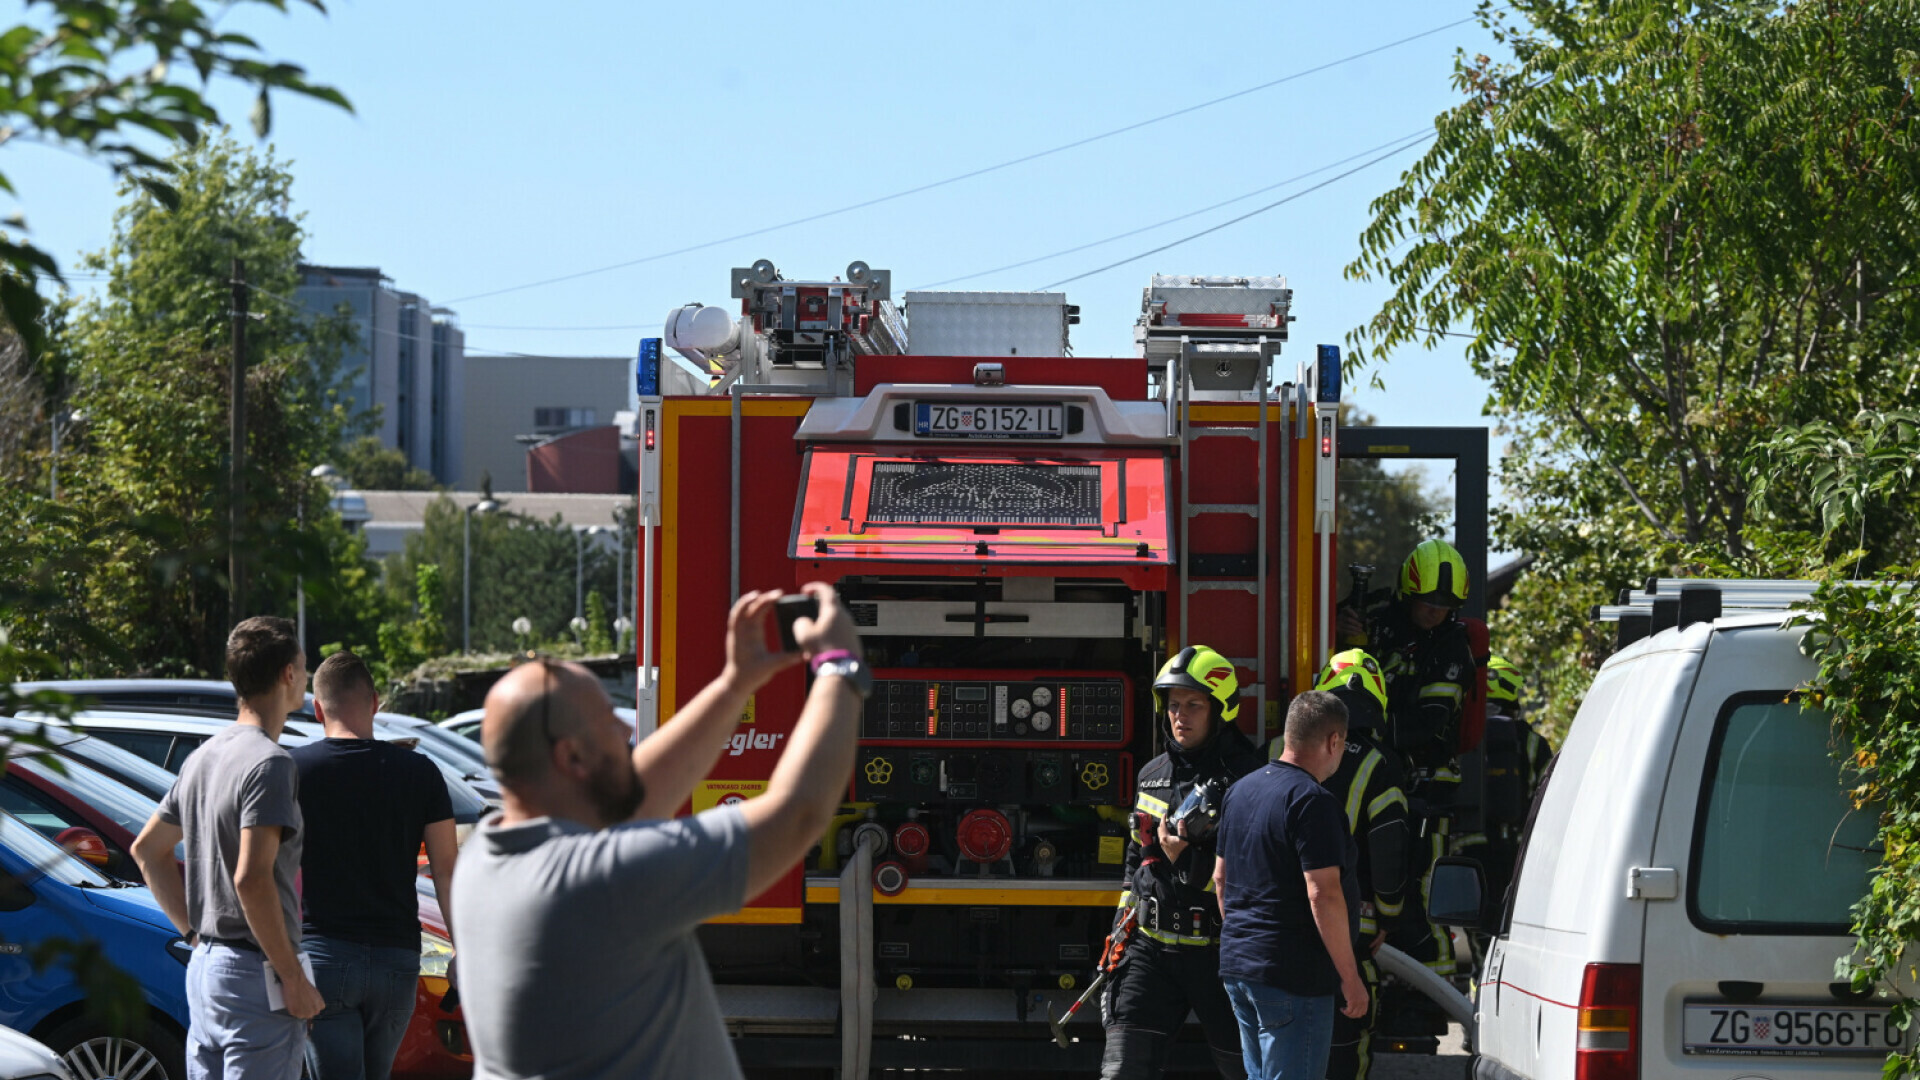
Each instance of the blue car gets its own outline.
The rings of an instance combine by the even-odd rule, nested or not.
[[[77,1080],[113,1077],[123,1080],[183,1080],[185,1035],[188,1019],[184,974],[191,952],[147,890],[106,877],[13,816],[0,814],[0,1024],[36,1038],[61,1055]],[[99,942],[106,959],[139,983],[149,1013],[143,1031],[118,1036],[85,1015],[85,994],[66,965],[58,963],[36,972],[31,958],[35,945],[52,938]]]

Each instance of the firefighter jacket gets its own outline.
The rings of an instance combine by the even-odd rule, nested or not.
[[[1170,860],[1158,841],[1159,821],[1173,811],[1194,787],[1219,776],[1231,783],[1265,764],[1259,752],[1237,728],[1214,717],[1215,730],[1201,747],[1185,752],[1172,739],[1164,715],[1158,720],[1167,750],[1149,761],[1139,772],[1123,872],[1124,884],[1118,907],[1139,907],[1139,932],[1154,940],[1173,945],[1204,945],[1218,942],[1218,907],[1212,886],[1214,846],[1211,838],[1187,844],[1177,860]]]
[[[1361,896],[1368,904],[1357,927],[1360,938],[1369,939],[1381,931],[1391,929],[1404,910],[1410,852],[1409,803],[1401,766],[1392,750],[1381,746],[1371,728],[1350,727],[1346,751],[1338,770],[1323,785],[1342,804],[1349,830],[1359,849],[1358,870]]]
[[[1528,721],[1512,713],[1510,702],[1489,701],[1484,747],[1486,754],[1486,825],[1491,834],[1517,839],[1538,786],[1553,755],[1551,744]]]
[[[1458,784],[1457,757],[1461,728],[1461,712],[1478,673],[1466,627],[1451,616],[1430,630],[1421,630],[1412,622],[1409,602],[1384,596],[1367,608],[1365,637],[1345,643],[1366,648],[1383,666],[1388,692],[1388,729],[1392,747],[1406,756],[1413,769]]]

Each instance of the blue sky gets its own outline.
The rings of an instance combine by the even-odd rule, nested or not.
[[[1220,97],[1466,17],[1470,2],[1146,4],[791,5],[564,2],[540,7],[476,0],[335,0],[330,14],[233,11],[225,22],[353,98],[355,115],[279,96],[271,144],[292,164],[313,262],[380,266],[399,286],[456,309],[473,350],[628,355],[670,307],[689,301],[727,303],[726,270],[768,257],[791,276],[833,276],[855,258],[893,271],[896,291],[983,271],[1147,226],[1328,165],[1419,130],[1457,99],[1449,81],[1456,49],[1492,51],[1486,33],[1471,23],[1174,119],[866,209],[569,282],[481,297],[484,293],[704,243],[930,183]],[[1343,278],[1372,199],[1416,156],[1410,151],[1235,226],[1062,287],[1084,312],[1073,342],[1078,355],[1128,355],[1141,289],[1151,273],[1286,274],[1296,293],[1292,359],[1310,359],[1314,342],[1336,342],[1375,310],[1385,290]],[[115,198],[102,168],[44,147],[12,146],[6,162],[38,241],[64,259],[106,245]],[[1388,423],[1480,424],[1484,391],[1453,347],[1399,355],[1385,368],[1386,393],[1359,387],[1349,397]],[[1327,178],[1350,164],[1255,198],[1078,253],[952,285],[956,288],[1027,290],[1157,247]],[[243,130],[248,100],[229,91],[216,98]]]

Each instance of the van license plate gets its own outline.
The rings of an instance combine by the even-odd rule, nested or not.
[[[1684,1006],[1683,1050],[1690,1054],[1880,1057],[1907,1045],[1906,1033],[1893,1026],[1889,1009],[1873,1007],[1831,1007],[1795,1004],[1766,1004],[1688,1003]]]
[[[1015,404],[919,401],[915,403],[915,436],[986,438],[1063,438],[1063,406],[1058,403],[1019,403]]]

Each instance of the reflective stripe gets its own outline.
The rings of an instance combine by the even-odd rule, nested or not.
[[[1443,765],[1436,768],[1431,775],[1434,782],[1455,783],[1461,783],[1461,774],[1454,766]]]
[[[1150,814],[1155,817],[1165,817],[1168,811],[1168,803],[1144,792],[1137,794],[1136,809]]]
[[[1359,833],[1359,817],[1361,809],[1361,802],[1371,777],[1383,759],[1381,754],[1376,750],[1370,749],[1363,759],[1351,783],[1347,800],[1346,811],[1350,832],[1355,834]]]
[[[1130,888],[1121,892],[1117,904],[1117,908],[1124,909],[1132,906],[1133,902],[1132,894]]]
[[[1423,699],[1428,698],[1444,698],[1456,704],[1460,703],[1464,698],[1464,687],[1457,683],[1437,682],[1421,687],[1418,696]]]
[[[1376,897],[1374,902],[1380,914],[1388,916],[1398,916],[1404,909],[1404,901],[1389,904]]]
[[[1144,926],[1139,926],[1138,931],[1145,936],[1161,943],[1170,945],[1201,946],[1216,944],[1216,938],[1198,936],[1176,935],[1160,931]]]
[[[1373,935],[1378,933],[1378,929],[1377,924],[1373,916],[1367,915],[1363,915],[1360,921],[1360,934],[1368,936]]]
[[[1374,799],[1367,807],[1367,812],[1370,820],[1378,817],[1389,807],[1397,803],[1403,810],[1408,808],[1409,804],[1406,796],[1400,788],[1394,787]]]

